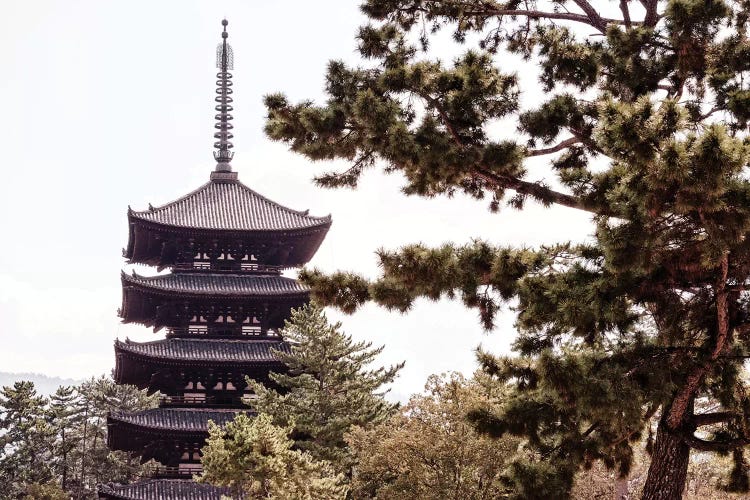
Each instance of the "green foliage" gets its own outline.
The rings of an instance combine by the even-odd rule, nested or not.
[[[137,454],[108,450],[106,439],[107,426],[106,419],[108,412],[121,411],[132,412],[154,407],[158,404],[155,396],[147,396],[145,392],[133,386],[116,384],[110,377],[102,376],[98,378],[92,378],[82,383],[77,389],[80,398],[77,406],[78,426],[76,431],[81,440],[77,449],[72,454],[73,463],[78,472],[77,489],[92,497],[96,494],[96,485],[100,483],[113,482],[128,482],[142,474],[144,469]]]
[[[314,305],[307,305],[294,311],[282,332],[282,336],[290,345],[290,352],[277,352],[278,358],[289,368],[287,373],[272,373],[270,377],[279,390],[268,388],[257,382],[249,381],[257,397],[249,401],[255,411],[272,415],[276,424],[294,428],[293,437],[298,448],[308,452],[317,460],[330,461],[338,472],[350,472],[351,460],[344,438],[345,433],[354,426],[368,427],[380,423],[393,414],[397,406],[385,400],[383,386],[392,382],[403,365],[370,369],[369,366],[383,349],[371,347],[371,343],[355,341],[340,330],[341,325],[329,323],[322,309]]]
[[[478,428],[494,436],[512,434],[524,438],[527,453],[510,466],[516,495],[568,496],[575,472],[597,459],[625,474],[631,465],[632,446],[653,414],[660,412],[667,430],[695,449],[722,452],[740,450],[750,442],[750,407],[747,383],[736,374],[749,354],[750,326],[750,136],[750,57],[747,35],[750,6],[744,1],[663,0],[602,6],[582,0],[528,3],[462,0],[364,0],[362,10],[370,19],[356,37],[364,65],[356,68],[337,61],[327,67],[327,101],[291,103],[280,93],[267,98],[267,134],[312,159],[343,159],[352,162],[351,169],[317,178],[324,187],[356,186],[365,168],[381,167],[404,178],[404,193],[429,197],[462,192],[475,198],[488,198],[492,211],[504,202],[521,210],[528,199],[591,212],[593,236],[586,245],[559,244],[536,249],[500,247],[482,241],[431,248],[418,244],[377,252],[383,273],[373,281],[353,273],[306,270],[301,275],[319,302],[352,312],[368,300],[404,312],[419,298],[455,297],[477,311],[484,327],[492,328],[497,311],[510,303],[518,314],[514,358],[480,357],[487,372],[514,389],[504,405],[472,414]],[[687,468],[670,460],[677,449],[664,447],[664,456],[654,454],[646,489],[678,497],[684,484],[665,481],[664,468]],[[507,53],[523,57],[540,82],[523,109],[519,80],[508,65]],[[448,28],[463,54],[448,62],[430,48],[435,35]],[[549,171],[542,181],[527,180],[527,163],[533,158],[548,158]],[[746,469],[740,460],[732,473],[732,488],[747,488]],[[717,408],[708,416],[695,413],[695,400],[708,400]]]
[[[126,482],[138,476],[143,470],[136,455],[109,451],[106,442],[106,416],[108,411],[135,411],[155,406],[155,400],[134,387],[117,385],[109,377],[91,378],[77,387],[61,387],[48,398],[37,396],[32,382],[21,381],[0,390],[0,445],[0,498],[34,498],[45,499],[70,498],[97,498],[96,487],[97,483],[115,481]]]
[[[47,404],[46,398],[37,395],[33,383],[25,381],[15,382],[14,387],[3,387],[0,393],[0,466],[0,498],[20,498],[24,495],[27,484],[49,482],[53,477],[50,465],[52,456],[49,444],[55,434],[46,419],[45,408]]]
[[[210,421],[207,445],[203,449],[202,461],[204,470],[198,481],[230,487],[238,497],[257,499],[312,500],[332,500],[345,498],[348,489],[341,474],[336,474],[330,464],[324,461],[315,461],[308,453],[291,449],[295,442],[287,437],[292,428],[283,428],[273,425],[270,415],[261,414],[253,418],[241,414],[222,428]]]
[[[34,483],[27,486],[25,490],[25,498],[29,500],[70,500],[70,495],[65,490],[55,483],[48,483],[44,484]]]
[[[73,387],[62,386],[50,397],[49,412],[54,430],[57,437],[54,444],[54,457],[52,462],[60,479],[60,486],[64,492],[68,487],[70,478],[74,468],[71,460],[71,456],[80,444],[81,440],[80,436],[76,435],[76,431],[81,422],[79,411],[80,407],[80,396]]]
[[[428,499],[458,499],[475,500],[504,497],[510,492],[503,476],[508,459],[515,454],[519,441],[512,438],[496,440],[478,434],[465,419],[467,409],[474,407],[490,407],[498,403],[505,389],[480,373],[470,381],[458,374],[429,377],[423,394],[413,395],[408,403],[400,412],[384,422],[369,429],[355,428],[347,436],[347,441],[352,448],[357,461],[356,473],[352,480],[353,498],[371,498],[395,500]]]

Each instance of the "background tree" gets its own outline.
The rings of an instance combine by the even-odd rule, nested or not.
[[[502,481],[507,459],[515,454],[519,439],[507,437],[497,440],[478,434],[466,419],[467,409],[474,407],[490,407],[496,405],[504,389],[480,373],[477,377],[467,380],[462,375],[454,373],[449,375],[431,376],[426,383],[424,394],[413,395],[397,415],[370,429],[355,428],[346,436],[357,463],[352,481],[352,491],[355,498],[371,498],[395,500],[427,499],[444,500],[486,500],[499,498],[507,494],[508,486]]]
[[[617,471],[607,468],[602,462],[592,463],[590,467],[577,472],[571,494],[573,499],[599,499],[626,500],[637,498],[641,495],[647,475],[649,463],[648,451],[650,447],[648,438],[644,437],[641,441],[633,445],[634,453],[633,464],[627,477],[618,477]],[[684,500],[726,500],[747,498],[745,494],[734,491],[726,476],[726,471],[732,468],[732,456],[705,452],[696,452],[691,455],[687,476],[686,487],[683,493]],[[654,419],[651,425],[656,425],[659,419]]]
[[[52,461],[52,445],[54,438],[53,430],[46,420],[46,398],[37,395],[33,383],[26,381],[18,381],[11,387],[3,387],[0,391],[0,498],[14,499],[25,497],[26,486],[33,483],[47,483],[52,480],[53,474],[50,465]]]
[[[77,391],[72,386],[60,386],[50,398],[48,413],[57,439],[54,444],[53,461],[55,472],[60,478],[60,487],[63,491],[67,490],[70,476],[73,469],[70,457],[72,452],[76,449],[80,442],[80,437],[76,435],[75,430],[81,422],[79,411],[80,403],[80,397]]]
[[[148,466],[141,466],[138,455],[108,450],[106,443],[106,416],[108,411],[135,411],[155,406],[157,400],[132,386],[116,385],[109,377],[91,378],[77,387],[60,387],[49,399],[36,394],[33,383],[21,381],[0,390],[0,492],[0,498],[63,498],[97,499],[96,484],[103,482],[128,482],[142,475]]]
[[[384,396],[387,391],[383,386],[392,382],[403,365],[370,369],[370,365],[381,351],[382,347],[373,349],[370,342],[357,342],[340,330],[340,323],[330,324],[322,309],[314,305],[307,305],[293,312],[282,332],[282,337],[291,344],[290,352],[278,352],[278,358],[289,368],[286,374],[271,373],[270,377],[280,390],[265,387],[257,382],[250,381],[257,398],[249,401],[252,407],[260,413],[272,415],[277,425],[293,427],[296,446],[311,453],[314,459],[330,461],[339,472],[349,472],[351,462],[344,435],[353,426],[369,427],[383,421],[392,414],[398,406],[385,400]]]
[[[525,2],[486,0],[365,0],[361,9],[372,21],[358,31],[358,50],[369,63],[360,69],[331,61],[326,77],[327,103],[290,103],[282,94],[267,96],[267,134],[314,160],[341,158],[352,161],[350,169],[318,176],[317,183],[327,187],[355,186],[365,168],[376,166],[404,175],[404,193],[428,197],[461,192],[476,198],[489,197],[493,211],[505,201],[520,210],[528,200],[591,212],[592,241],[531,249],[501,247],[480,241],[429,248],[420,244],[378,253],[383,275],[372,282],[352,273],[323,274],[313,270],[301,274],[318,300],[350,312],[368,300],[405,312],[416,298],[459,297],[469,307],[476,308],[487,329],[504,303],[517,300],[516,357],[481,356],[488,373],[516,389],[500,408],[472,415],[477,427],[493,436],[524,435],[528,452],[512,464],[518,492],[530,494],[539,483],[558,485],[557,497],[568,495],[577,469],[597,459],[625,474],[632,462],[632,446],[654,414],[660,417],[643,498],[679,498],[683,490],[691,450],[734,452],[736,486],[746,485],[743,449],[750,443],[748,389],[737,373],[748,354],[750,261],[750,193],[747,128],[750,117],[748,3],[729,0],[647,0],[612,3],[571,0]],[[523,107],[518,79],[503,54],[509,52],[522,56],[539,79],[531,106]],[[453,61],[442,61],[429,45],[441,29],[451,29],[455,43],[472,46]],[[529,180],[526,168],[532,158],[549,166],[545,179]],[[695,412],[697,397],[710,399],[716,410]]]
[[[336,474],[328,462],[314,460],[310,454],[292,448],[295,442],[287,437],[292,428],[283,428],[273,425],[271,416],[264,414],[253,417],[241,414],[222,428],[210,421],[209,428],[209,437],[202,456],[203,472],[198,481],[230,487],[238,497],[257,499],[300,500],[332,500],[345,498],[347,491],[342,474]]]
[[[106,419],[108,412],[121,411],[131,412],[156,407],[157,397],[148,395],[134,386],[116,384],[110,377],[102,376],[97,378],[92,378],[82,383],[77,389],[80,396],[75,410],[78,416],[76,433],[79,443],[76,449],[70,454],[71,462],[71,470],[75,471],[76,484],[70,486],[70,491],[85,498],[96,498],[96,485],[100,483],[113,482],[126,483],[141,475],[149,467],[140,464],[140,459],[137,454],[109,450],[106,440],[107,430]]]
[[[34,483],[27,486],[25,490],[26,495],[24,498],[28,500],[70,500],[71,496],[57,484],[53,482],[44,484]]]

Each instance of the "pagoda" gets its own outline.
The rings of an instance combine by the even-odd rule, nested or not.
[[[122,272],[122,304],[119,314],[123,322],[140,324],[167,332],[164,339],[151,342],[116,341],[115,381],[162,394],[159,407],[135,413],[113,413],[108,416],[108,445],[111,449],[139,453],[144,463],[152,458],[161,465],[150,479],[129,485],[100,485],[99,498],[178,498],[218,499],[226,490],[192,482],[192,475],[201,472],[200,459],[210,420],[220,425],[232,420],[238,412],[248,411],[241,398],[251,396],[245,377],[271,384],[268,374],[285,370],[273,352],[289,350],[278,332],[293,309],[309,301],[309,291],[295,280],[282,275],[283,270],[304,265],[316,252],[331,225],[331,217],[315,217],[277,204],[241,183],[232,168],[232,82],[233,56],[224,19],[221,44],[217,47],[217,64],[215,168],[206,184],[170,203],[140,211],[128,209],[129,239],[123,253],[129,264],[147,264],[167,273],[149,276]]]

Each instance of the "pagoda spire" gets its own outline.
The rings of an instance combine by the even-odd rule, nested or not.
[[[233,70],[233,49],[227,42],[228,35],[227,28],[228,22],[225,18],[222,22],[223,27],[222,42],[217,46],[216,59],[216,65],[219,70],[217,74],[216,107],[217,114],[214,116],[217,121],[215,127],[216,131],[214,135],[214,158],[217,162],[215,172],[231,172],[231,160],[234,153],[230,150],[234,147],[230,141],[233,137],[231,131],[234,126],[230,123],[233,117],[230,113],[233,109],[232,104],[232,74],[228,71]]]

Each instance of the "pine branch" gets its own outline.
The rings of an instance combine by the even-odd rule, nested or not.
[[[602,18],[594,9],[595,18],[593,19],[587,15],[565,12],[551,12],[534,10],[512,9],[494,9],[496,10],[478,11],[469,11],[464,13],[468,16],[480,17],[503,16],[522,16],[531,19],[565,20],[582,23],[593,27],[604,33],[606,29],[606,25],[610,23],[615,24],[624,25],[625,21],[617,19],[607,18]],[[636,25],[641,23],[632,23]]]
[[[726,452],[749,445],[750,441],[746,438],[740,438],[724,441],[708,441],[697,437],[691,434],[683,436],[683,441],[692,448],[700,451],[715,452]]]
[[[498,190],[511,189],[518,193],[531,196],[545,203],[552,203],[596,213],[593,209],[584,206],[580,199],[571,195],[555,191],[539,183],[528,182],[512,176],[492,173],[483,168],[474,168],[474,174]],[[438,100],[415,89],[411,89],[416,95],[426,100],[428,104],[436,110],[442,122],[458,147],[465,147],[464,143],[456,131],[451,122]],[[563,142],[574,140],[581,141],[580,137],[572,137]]]
[[[728,421],[738,416],[735,412],[723,411],[721,412],[716,412],[699,414],[692,416],[692,423],[698,427],[707,425],[711,425]]]

